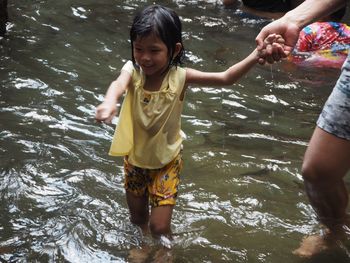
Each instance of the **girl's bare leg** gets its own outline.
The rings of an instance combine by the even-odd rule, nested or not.
[[[151,211],[150,226],[151,232],[154,238],[161,238],[162,236],[166,238],[161,241],[161,246],[155,253],[153,258],[153,262],[162,263],[170,263],[174,261],[171,248],[172,247],[171,242],[172,238],[171,233],[172,233],[171,228],[171,221],[173,209],[174,205],[163,205],[161,206],[152,208]]]
[[[171,221],[173,209],[174,205],[161,205],[163,206],[154,207],[151,209],[150,228],[151,232],[154,237],[159,237],[162,235],[167,236],[169,239],[171,236]]]
[[[149,207],[148,196],[146,195],[139,197],[132,194],[133,193],[126,192],[126,198],[130,213],[130,219],[133,224],[135,224],[140,227],[144,234],[148,233],[149,229],[148,225],[149,221]]]

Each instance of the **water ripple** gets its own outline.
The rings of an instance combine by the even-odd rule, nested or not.
[[[125,194],[122,158],[109,158],[108,153],[115,126],[94,122],[95,106],[103,101],[105,90],[131,55],[128,31],[134,12],[151,1],[87,1],[76,4],[66,1],[36,1],[29,5],[25,0],[9,2],[10,25],[8,34],[0,40],[0,111],[1,115],[0,148],[0,214],[0,262],[127,262],[131,250],[145,246],[151,247],[150,263],[160,244],[131,224]],[[257,66],[233,85],[226,87],[192,86],[188,89],[184,106],[182,128],[188,137],[184,142],[184,164],[177,202],[173,214],[172,227],[174,235],[172,252],[176,262],[296,262],[290,251],[297,247],[303,236],[320,231],[316,215],[307,201],[301,175],[302,158],[321,108],[339,72],[335,70],[296,68],[286,61],[270,67]],[[181,17],[186,51],[185,66],[205,71],[221,71],[243,59],[255,46],[254,39],[259,30],[268,20],[249,16],[238,8],[226,9],[217,1],[159,1],[175,9]],[[333,254],[331,260],[325,256],[320,262],[340,262],[341,255]]]

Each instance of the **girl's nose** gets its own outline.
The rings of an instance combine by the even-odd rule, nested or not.
[[[149,61],[151,57],[149,53],[147,52],[146,52],[142,55],[141,59],[144,61]]]

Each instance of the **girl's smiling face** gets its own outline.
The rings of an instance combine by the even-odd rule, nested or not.
[[[150,76],[161,75],[167,69],[169,62],[169,58],[168,49],[164,42],[158,37],[153,34],[151,34],[141,38],[137,37],[133,44],[133,49],[134,57],[136,62],[142,69],[146,76]]]

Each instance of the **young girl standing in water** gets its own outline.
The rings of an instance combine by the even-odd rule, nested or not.
[[[253,51],[248,57],[224,71],[215,73],[203,72],[193,69],[180,67],[184,54],[184,48],[182,42],[182,27],[178,15],[171,9],[158,5],[152,5],[137,14],[133,22],[130,32],[130,37],[132,50],[131,55],[132,61],[128,61],[123,67],[119,76],[109,87],[103,103],[98,106],[96,112],[96,120],[110,123],[117,112],[117,103],[120,97],[126,92],[109,154],[115,156],[124,156],[125,186],[127,203],[130,211],[131,222],[141,227],[144,232],[150,229],[153,236],[158,237],[162,235],[171,236],[171,218],[177,195],[179,180],[179,176],[183,163],[181,151],[182,146],[181,127],[181,117],[184,95],[189,84],[220,85],[231,85],[255,65],[258,59],[257,50]],[[149,214],[149,204],[152,208]]]

